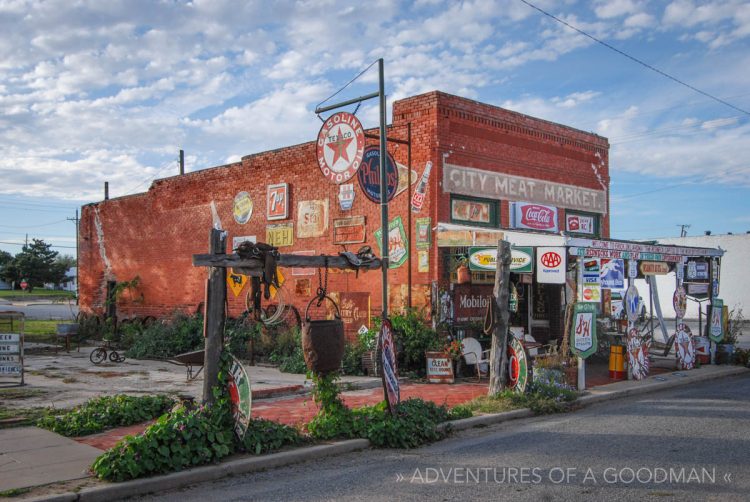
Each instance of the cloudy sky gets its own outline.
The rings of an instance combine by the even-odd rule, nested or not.
[[[680,235],[680,224],[689,224],[688,235],[750,231],[750,1],[536,0],[532,3],[610,45],[707,94],[729,103],[723,104],[651,70],[579,34],[519,0],[457,2],[440,0],[345,2],[338,0],[247,2],[223,0],[168,1],[0,0],[0,248],[16,254],[26,234],[53,243],[63,254],[75,253],[74,217],[77,206],[103,198],[103,182],[109,180],[111,197],[145,191],[154,179],[177,174],[179,148],[185,149],[188,172],[222,164],[252,153],[314,139],[321,124],[312,109],[377,58],[384,57],[389,108],[393,100],[436,89],[486,102],[603,135],[611,142],[612,237],[630,239]],[[376,90],[377,71],[369,71],[347,91],[351,97]],[[359,112],[365,126],[376,126],[376,111],[370,104]]]

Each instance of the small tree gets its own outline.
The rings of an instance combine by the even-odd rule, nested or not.
[[[51,246],[40,239],[32,239],[31,243],[23,246],[22,251],[2,267],[0,274],[6,281],[15,281],[17,285],[22,279],[26,279],[31,287],[40,287],[47,283],[59,284],[64,281],[68,267],[65,262],[57,260],[58,252],[50,250]]]

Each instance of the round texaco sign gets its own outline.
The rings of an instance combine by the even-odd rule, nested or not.
[[[318,164],[325,177],[330,181],[337,184],[345,182],[354,176],[362,161],[365,144],[364,131],[360,122],[353,114],[346,112],[338,112],[327,119],[323,125],[318,135],[317,146],[317,154]]]
[[[678,368],[684,370],[694,369],[696,357],[695,344],[694,338],[690,329],[685,323],[678,324],[675,336],[675,343],[677,363]]]
[[[628,332],[627,341],[628,361],[633,379],[638,380],[646,378],[649,374],[650,364],[648,356],[648,345],[644,343],[636,328],[630,328]]]

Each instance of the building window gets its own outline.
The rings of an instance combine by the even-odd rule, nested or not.
[[[495,200],[455,195],[451,195],[451,204],[450,208],[451,212],[451,222],[476,226],[480,226],[497,228],[499,225],[499,201]]]
[[[566,210],[565,219],[565,231],[570,235],[585,237],[600,237],[600,218],[599,214],[583,212]]]

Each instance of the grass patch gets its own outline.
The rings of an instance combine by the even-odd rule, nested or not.
[[[21,427],[21,426],[34,425],[40,418],[44,416],[46,412],[46,408],[8,408],[0,405],[0,421],[16,419],[20,419],[19,421],[8,424],[0,424],[0,428]]]
[[[29,388],[19,387],[14,388],[6,388],[0,389],[0,401],[7,400],[16,400],[39,396],[47,393],[45,390]]]
[[[468,408],[474,413],[491,414],[505,412],[521,408],[520,404],[514,402],[512,398],[504,394],[492,397],[486,396],[480,396],[465,404],[464,406]]]
[[[1,491],[0,492],[0,497],[10,498],[11,497],[16,497],[23,494],[30,492],[30,488],[14,488],[16,489],[12,489]]]
[[[480,396],[467,403],[463,406],[476,413],[486,413],[484,414],[507,412],[515,409],[528,408],[537,415],[566,412],[571,410],[578,396],[577,392],[563,385],[554,383],[535,383],[531,384],[527,392],[522,394],[507,390],[495,396]]]
[[[12,300],[26,301],[33,300],[37,298],[48,299],[52,298],[71,299],[75,299],[75,293],[73,292],[57,290],[35,289],[30,293],[19,290],[0,290],[0,298]]]

